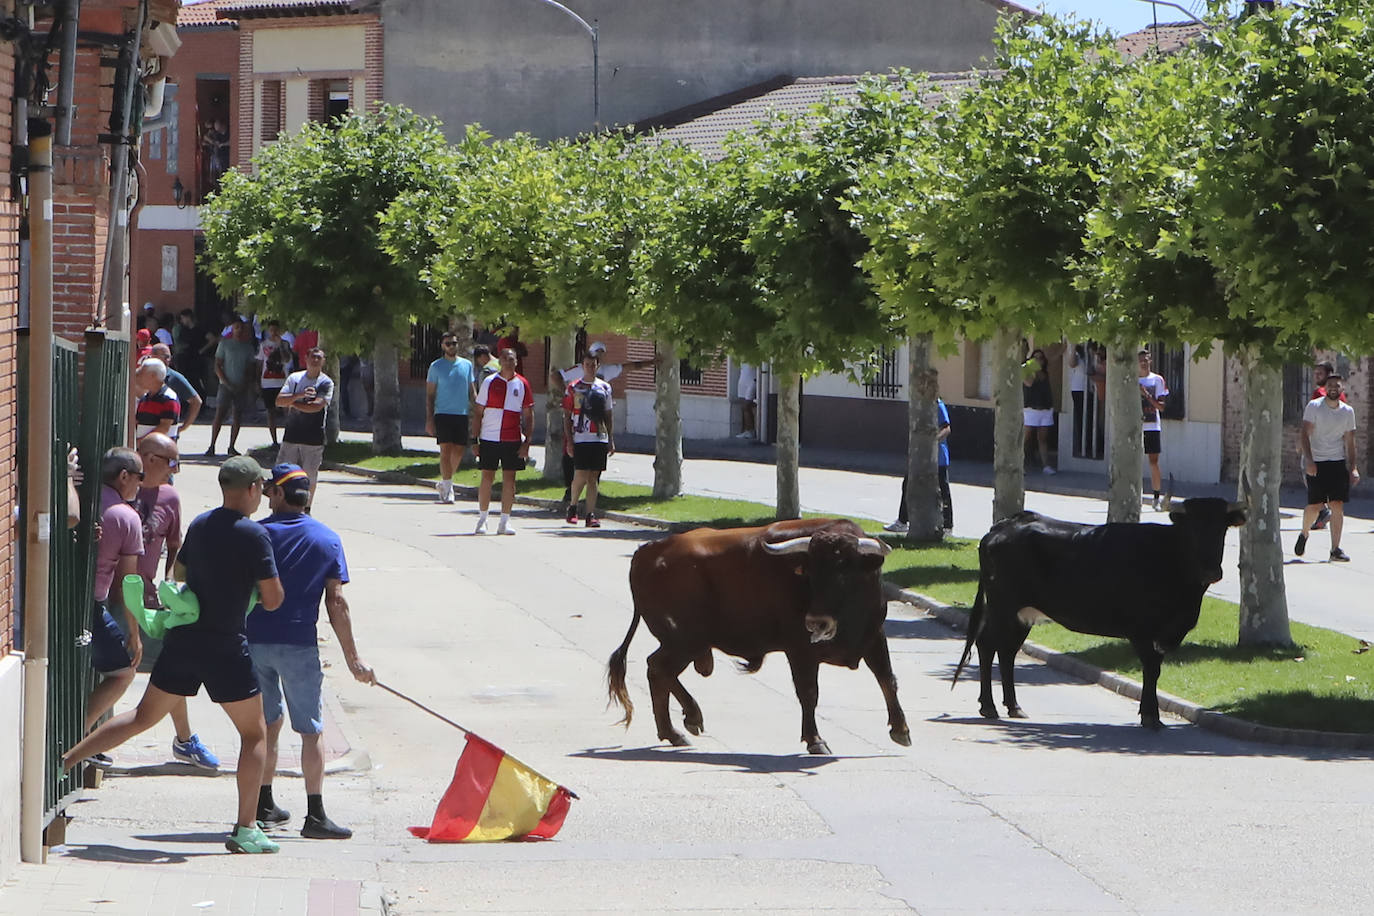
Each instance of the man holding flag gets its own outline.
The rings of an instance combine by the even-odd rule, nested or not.
[[[261,522],[270,539],[285,597],[275,615],[251,614],[247,626],[249,649],[262,696],[267,732],[266,755],[256,819],[269,827],[287,822],[291,814],[276,805],[271,792],[283,722],[283,697],[292,728],[302,738],[301,761],[307,796],[307,813],[300,835],[313,839],[348,839],[352,831],[333,822],[325,812],[321,796],[324,771],[322,689],[323,677],[316,635],[321,597],[351,673],[361,683],[375,683],[374,671],[359,658],[352,632],[349,606],[341,590],[349,578],[340,536],[305,512],[310,500],[311,481],[306,471],[294,463],[276,464],[265,490],[272,514]]]

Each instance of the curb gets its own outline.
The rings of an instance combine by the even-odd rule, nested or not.
[[[1374,734],[1355,734],[1263,725],[1218,712],[1162,691],[1157,691],[1160,709],[1207,730],[1227,737],[1283,746],[1362,751],[1374,750]],[[1050,649],[1027,640],[1020,649],[1026,655],[1086,682],[1096,684],[1130,699],[1139,700],[1143,689],[1140,683],[1083,661],[1073,656]],[[958,632],[967,632],[968,612],[884,581],[884,597],[923,609]]]

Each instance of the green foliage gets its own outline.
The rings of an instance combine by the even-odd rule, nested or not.
[[[328,123],[308,123],[296,133],[264,147],[254,158],[252,172],[230,171],[202,210],[207,266],[222,294],[241,293],[260,314],[323,331],[333,347],[358,350],[379,339],[402,340],[411,321],[436,317],[443,309],[414,271],[384,250],[379,236],[380,218],[393,201],[407,192],[438,193],[459,169],[455,151],[448,145],[437,123],[402,108],[386,106],[374,113],[352,114]]]
[[[1366,0],[1314,0],[1301,5],[1284,5],[1268,15],[1254,15],[1215,32],[1207,48],[1222,76],[1209,84],[1214,104],[1208,141],[1197,167],[1196,206],[1188,230],[1195,234],[1225,286],[1229,340],[1250,341],[1258,334],[1267,345],[1262,355],[1274,362],[1314,345],[1367,352],[1374,343],[1367,302],[1374,275],[1368,240],[1374,235],[1374,148],[1369,143],[1374,127],[1374,30]]]

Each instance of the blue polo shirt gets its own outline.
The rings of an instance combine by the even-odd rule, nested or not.
[[[948,445],[948,438],[940,439],[938,445],[938,467],[948,467],[950,463],[950,457]],[[942,399],[937,398],[937,430],[950,425],[949,416],[946,406]]]
[[[338,534],[308,514],[297,512],[274,513],[261,522],[270,541],[285,595],[283,603],[275,612],[267,612],[259,605],[247,619],[247,641],[254,643],[316,646],[319,611],[327,580],[349,581],[345,556]]]
[[[436,384],[435,414],[467,415],[469,408],[470,387],[473,379],[473,363],[468,359],[458,356],[452,363],[441,357],[433,362],[428,371],[427,382]]]

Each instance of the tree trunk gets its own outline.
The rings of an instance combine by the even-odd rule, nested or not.
[[[682,490],[682,476],[683,450],[682,442],[680,364],[676,348],[672,341],[664,338],[657,341],[655,360],[655,444],[653,496],[657,499],[668,499],[679,495]]]
[[[800,379],[798,375],[785,371],[778,374],[776,462],[776,517],[781,520],[800,517],[799,462]]]
[[[341,406],[342,396],[340,362],[340,356],[326,345],[321,334],[320,341],[317,345],[326,348],[327,357],[324,371],[335,383],[335,392],[326,410],[325,439],[326,443],[331,445],[338,442],[341,429]],[[280,419],[283,424],[286,411],[282,411]]]
[[[465,358],[471,359],[474,344],[473,331],[473,320],[471,315],[466,313],[457,313],[449,319],[449,331],[456,335],[458,343],[458,355]]]
[[[576,329],[559,334],[550,335],[549,358],[550,372],[544,383],[549,387],[545,405],[545,430],[543,475],[545,479],[561,481],[563,477],[563,458],[565,446],[561,382],[556,388],[552,380],[553,371],[566,369],[575,365]]]
[[[1024,470],[1023,391],[1021,336],[1017,329],[998,329],[994,339],[994,402],[995,406],[993,523],[1024,510]]]
[[[1117,341],[1110,346],[1106,382],[1107,417],[1111,435],[1108,469],[1108,522],[1139,523],[1141,515],[1143,446],[1142,425],[1142,411],[1136,345],[1128,341]]]
[[[1282,473],[1282,432],[1283,390],[1281,370],[1261,362],[1257,348],[1249,347],[1241,355],[1245,385],[1245,406],[1241,458],[1241,499],[1248,502],[1248,521],[1240,530],[1240,587],[1241,595],[1238,644],[1244,646],[1292,644],[1286,598],[1280,530],[1280,489]]]
[[[401,391],[398,372],[399,360],[399,347],[394,340],[383,338],[376,340],[373,351],[374,389],[373,441],[372,446],[374,454],[400,454],[402,448],[401,427]]]
[[[916,541],[933,542],[942,540],[944,533],[938,477],[938,424],[936,400],[938,396],[938,373],[930,364],[933,345],[930,333],[914,336],[908,341],[909,363],[909,384],[907,486],[908,537]]]

